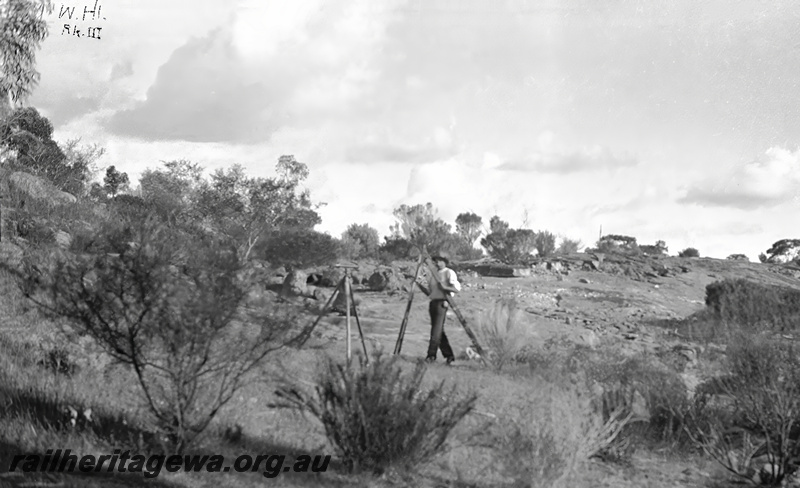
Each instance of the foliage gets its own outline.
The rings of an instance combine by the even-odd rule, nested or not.
[[[482,224],[482,218],[474,213],[466,212],[458,215],[455,220],[456,226],[456,232],[465,242],[470,248],[474,245],[476,241],[480,236],[482,232],[481,228]]]
[[[80,334],[87,334],[114,360],[131,366],[148,411],[158,429],[168,437],[170,449],[181,453],[207,427],[221,409],[243,385],[243,377],[271,353],[291,339],[292,322],[271,310],[261,311],[242,307],[250,285],[237,277],[243,265],[228,245],[209,236],[203,238],[161,225],[150,219],[136,226],[108,225],[98,247],[114,251],[84,255],[35,253],[26,258],[22,271],[8,270],[17,276],[21,290],[48,315],[62,319]]]
[[[727,352],[729,374],[712,380],[699,393],[687,431],[701,448],[729,471],[741,478],[751,480],[757,475],[762,485],[778,486],[785,475],[796,471],[800,462],[800,438],[797,433],[800,428],[800,358],[796,346],[792,343],[762,335],[747,334],[731,344]],[[718,396],[729,398],[727,402],[717,401]],[[768,469],[763,469],[765,462]]]
[[[727,257],[726,260],[741,261],[745,261],[749,262],[749,258],[744,254],[739,253],[737,254],[732,254]]]
[[[66,147],[70,150],[70,159],[60,146],[52,139],[53,125],[33,107],[16,109],[0,127],[0,135],[7,149],[14,151],[15,156],[9,159],[8,164],[11,169],[24,171],[46,179],[59,189],[77,195],[81,195],[91,175],[90,160],[72,157],[76,155],[74,148],[69,142]]]
[[[639,246],[641,252],[648,255],[654,255],[658,256],[663,255],[667,255],[668,251],[665,241],[661,240],[657,240],[655,245],[643,245]]]
[[[387,264],[391,264],[393,261],[406,259],[410,257],[414,254],[414,248],[410,241],[402,237],[394,236],[386,236],[383,243],[378,247],[378,257],[381,262]]]
[[[444,381],[427,391],[421,387],[427,367],[419,362],[411,374],[404,374],[395,357],[386,358],[377,350],[368,363],[360,355],[358,365],[341,365],[330,359],[317,380],[313,394],[303,393],[291,386],[282,387],[277,393],[292,406],[308,412],[323,424],[327,438],[340,452],[346,466],[355,471],[367,470],[379,475],[390,467],[409,469],[429,460],[437,454],[452,430],[474,407],[478,395],[472,394],[457,398],[454,389],[446,390]]]
[[[0,92],[5,96],[10,95],[12,100],[18,101],[28,96],[39,79],[39,74],[35,69],[35,53],[48,34],[47,23],[44,18],[45,14],[52,12],[52,3],[48,0],[10,0],[4,3],[0,17],[0,72]]]
[[[525,324],[521,323],[521,313],[515,300],[500,300],[493,305],[492,309],[481,313],[476,330],[486,355],[485,360],[499,373],[505,366],[519,358],[520,354],[527,345]]]
[[[486,249],[490,256],[507,264],[521,264],[526,262],[531,256],[531,254],[536,247],[536,235],[532,230],[526,229],[510,229],[508,223],[502,221],[499,217],[493,216],[490,222],[490,234],[481,239],[481,245]]]
[[[377,258],[380,241],[378,231],[367,224],[354,224],[350,225],[342,235],[342,247],[347,250],[345,253],[347,258],[351,259],[364,258]]]
[[[494,233],[501,234],[509,230],[510,228],[509,224],[501,219],[499,216],[495,215],[490,220],[490,233]]]
[[[776,257],[788,254],[791,250],[800,247],[800,239],[783,239],[778,241],[777,241],[766,251],[767,257],[767,261],[772,262]]]
[[[800,291],[787,287],[760,284],[743,279],[728,279],[707,284],[705,303],[708,311],[713,319],[719,322],[724,329],[730,331],[741,329],[752,331],[791,331],[796,328],[800,317]]]
[[[689,247],[679,252],[678,257],[687,258],[696,257],[700,257],[699,251],[695,248]]]
[[[272,233],[256,246],[255,254],[265,260],[276,266],[283,266],[289,269],[297,269],[330,264],[336,260],[340,254],[339,242],[329,235],[312,230],[298,229],[292,230],[279,231]]]
[[[546,257],[551,255],[555,252],[556,246],[555,247],[556,236],[550,232],[545,230],[546,231],[540,231],[535,233],[534,241],[534,245],[540,257]]]
[[[569,254],[576,253],[583,247],[580,240],[575,240],[567,238],[564,238],[561,242],[556,252],[559,254],[565,255]]]
[[[277,178],[252,178],[247,176],[242,166],[234,165],[227,169],[218,169],[207,179],[203,177],[203,170],[199,165],[183,160],[164,163],[164,169],[145,171],[141,179],[142,198],[152,204],[159,217],[168,222],[190,221],[237,242],[238,251],[245,259],[249,257],[254,248],[268,233],[292,229],[310,230],[321,221],[307,190],[301,190],[300,185],[308,175],[308,169],[306,165],[297,161],[291,156],[282,156],[276,166]]]
[[[164,222],[177,222],[183,220],[191,219],[190,210],[192,206],[192,194],[197,191],[202,181],[202,168],[198,164],[185,160],[177,160],[175,161],[163,162],[164,169],[155,170],[149,169],[145,170],[140,178],[140,185],[141,197],[153,206],[155,212]]]
[[[449,238],[452,227],[437,216],[437,211],[430,202],[425,205],[421,204],[410,206],[404,204],[394,210],[393,214],[398,222],[390,228],[394,237],[401,237],[407,240],[414,247],[421,250],[425,245],[429,249],[441,249]]]
[[[117,195],[120,191],[124,191],[129,185],[129,178],[127,173],[119,172],[113,164],[107,168],[103,183],[103,187],[107,193],[113,197]]]
[[[497,460],[506,473],[514,479],[514,486],[551,487],[561,487],[576,486],[573,476],[593,458],[598,456],[616,442],[630,420],[630,415],[621,409],[611,412],[608,418],[604,419],[591,392],[583,385],[562,380],[559,384],[536,382],[536,390],[530,394],[530,402],[513,415],[502,419],[477,435],[484,445],[491,446],[502,453]]]
[[[766,254],[762,253],[761,252],[758,256],[759,261],[762,263],[766,263],[768,260]]]
[[[605,253],[631,253],[638,254],[640,250],[635,238],[630,236],[612,234],[603,236],[599,239],[596,245],[597,251]]]

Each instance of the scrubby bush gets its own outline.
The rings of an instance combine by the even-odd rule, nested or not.
[[[276,393],[292,406],[309,413],[323,424],[327,438],[337,449],[351,471],[370,471],[379,475],[390,467],[409,469],[429,460],[439,451],[451,431],[474,407],[477,397],[473,394],[457,397],[454,389],[446,389],[444,382],[428,390],[421,388],[427,367],[420,362],[411,373],[405,374],[394,358],[386,358],[379,351],[374,353],[368,363],[362,356],[357,364],[345,365],[330,360],[317,379],[313,394],[304,393],[292,386],[283,387]]]
[[[540,231],[535,233],[534,241],[534,245],[540,257],[546,257],[551,255],[555,252],[556,246],[555,247],[556,236],[548,231]]]
[[[379,246],[378,251],[378,256],[380,261],[385,264],[390,264],[394,261],[407,259],[412,256],[413,246],[411,242],[404,238],[393,236],[393,237],[384,237],[384,243]]]
[[[343,254],[349,259],[368,258],[376,258],[378,254],[378,250],[380,243],[378,231],[367,224],[351,224],[343,233],[341,238]]]
[[[700,257],[699,251],[693,247],[689,247],[679,252],[678,257],[686,258],[699,257]]]
[[[460,213],[456,218],[456,232],[464,241],[469,248],[472,248],[482,232],[482,218],[476,214],[471,212]]]
[[[732,254],[727,257],[726,260],[739,261],[744,261],[749,262],[749,258],[744,254],[738,253],[736,254]]]
[[[33,252],[26,257],[22,270],[6,269],[18,278],[21,290],[50,317],[57,318],[79,333],[91,336],[103,351],[115,360],[130,366],[147,409],[157,427],[168,440],[167,449],[179,453],[192,443],[207,427],[219,411],[243,385],[244,376],[259,364],[265,356],[298,336],[292,336],[293,321],[271,310],[255,310],[242,306],[251,285],[239,279],[242,265],[232,247],[211,237],[188,234],[179,228],[168,228],[149,220],[132,229],[120,229],[98,238],[104,242],[98,247],[113,253],[73,255],[69,253]]]
[[[256,255],[274,265],[295,269],[331,264],[337,259],[340,254],[339,242],[330,235],[311,230],[289,230],[272,233],[256,247]]]
[[[800,248],[800,239],[783,239],[774,243],[766,252],[767,257],[766,262],[784,262],[793,261],[798,259],[798,254],[797,249]]]
[[[501,220],[498,216],[494,216],[490,221],[490,233],[481,239],[480,243],[487,251],[490,256],[506,264],[525,264],[531,259],[533,250],[536,250],[536,235],[531,229],[511,229],[508,223]]]
[[[582,246],[581,240],[575,240],[567,238],[563,238],[556,252],[559,254],[565,255],[579,252],[579,251]]]
[[[513,415],[502,419],[478,435],[483,445],[489,445],[498,451],[497,466],[493,466],[515,481],[514,486],[549,487],[562,487],[575,486],[574,477],[592,458],[599,456],[615,443],[629,421],[629,415],[621,410],[613,411],[608,419],[604,419],[597,407],[594,396],[582,384],[565,381],[563,377],[558,385],[534,381],[536,388],[525,407]]]
[[[390,227],[393,238],[402,238],[406,240],[415,248],[422,249],[424,245],[429,249],[442,249],[451,234],[451,226],[438,217],[437,211],[430,202],[425,205],[419,204],[414,206],[402,205],[394,210],[393,214],[398,223]]]
[[[604,253],[639,253],[640,250],[636,241],[636,238],[622,235],[605,235],[599,239],[596,246],[596,251]]]
[[[503,367],[519,358],[520,354],[527,344],[525,324],[521,323],[521,313],[515,300],[500,300],[494,304],[491,310],[482,312],[478,319],[476,331],[480,343],[484,349],[486,361],[497,371],[501,371]]]
[[[711,318],[717,321],[723,330],[730,332],[740,329],[751,331],[791,331],[795,329],[800,319],[800,291],[786,287],[760,284],[743,279],[728,279],[707,284],[705,303]]]
[[[668,251],[665,241],[659,240],[653,245],[644,245],[638,246],[641,252],[647,255],[653,255],[655,256],[666,255]]]
[[[731,344],[727,352],[727,374],[714,380],[699,393],[687,431],[701,448],[730,472],[747,480],[757,479],[763,485],[778,486],[786,475],[796,471],[800,462],[800,356],[795,345],[769,336],[747,334]]]

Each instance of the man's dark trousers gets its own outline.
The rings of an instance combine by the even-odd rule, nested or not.
[[[454,358],[454,355],[444,331],[444,325],[447,309],[447,301],[443,299],[435,299],[430,301],[429,308],[432,326],[427,358],[435,358],[437,354],[437,350],[441,348],[441,352],[446,359]]]

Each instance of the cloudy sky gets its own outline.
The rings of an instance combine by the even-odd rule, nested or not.
[[[514,225],[546,230],[593,244],[600,233],[634,235],[642,245],[665,239],[672,254],[691,245],[712,258],[745,252],[753,261],[777,239],[800,237],[800,6],[790,0],[542,0],[538,1],[456,0],[112,0],[62,0],[49,18],[51,32],[37,58],[42,81],[29,102],[54,122],[58,141],[76,137],[107,148],[100,166],[114,165],[134,177],[163,160],[188,159],[212,169],[240,162],[253,176],[271,176],[279,155],[292,154],[312,170],[307,184],[316,200],[323,202],[321,230],[338,236],[350,223],[369,223],[386,235],[397,205],[432,202],[446,222],[465,210],[480,214],[486,222],[495,213]],[[88,27],[100,27],[99,39],[71,35],[76,27],[86,34]]]

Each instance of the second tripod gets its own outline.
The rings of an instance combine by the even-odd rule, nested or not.
[[[351,311],[355,318],[366,362],[368,363],[369,359],[362,330],[355,305],[355,301],[351,283],[351,270],[358,267],[352,264],[341,264],[334,267],[344,268],[344,275],[335,287],[333,292],[326,302],[317,318],[307,331],[309,335],[319,322],[331,310],[331,304],[335,303],[337,297],[340,293],[344,293],[345,303],[346,329],[346,357],[349,364],[351,357]]]

